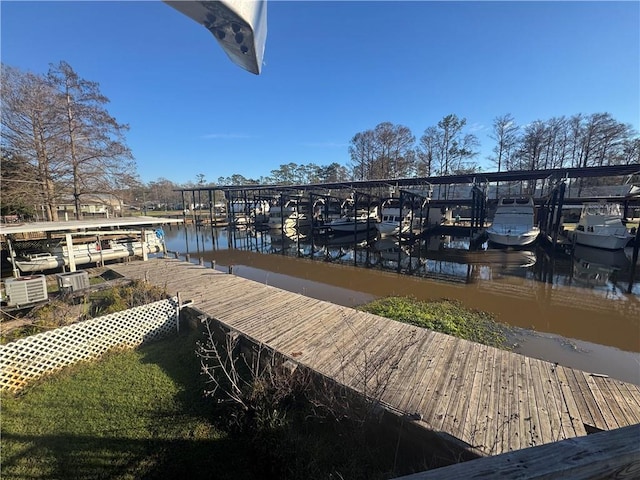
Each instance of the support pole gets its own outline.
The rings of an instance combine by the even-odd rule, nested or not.
[[[566,186],[564,182],[562,182],[559,187],[557,207],[557,210],[554,211],[556,217],[553,230],[553,244],[554,248],[556,247],[558,238],[559,228],[561,221],[561,214],[563,205],[564,195],[565,190]]]
[[[638,259],[640,246],[640,224],[636,229],[636,235],[634,240],[634,244],[631,262],[630,274],[629,279],[627,293],[631,293],[632,291],[633,281],[635,277],[635,273],[637,266]]]
[[[146,234],[145,229],[141,229],[141,236],[142,256],[144,262],[148,261],[148,251],[146,239]]]
[[[102,246],[101,237],[100,235],[97,235],[97,246],[100,253],[100,265],[101,267],[104,266],[104,258]]]
[[[66,239],[67,253],[68,251],[69,270],[70,272],[74,272],[76,271],[76,267],[75,258],[73,250],[73,245],[72,234],[70,233],[66,233],[65,235]]]
[[[15,251],[12,244],[11,239],[7,237],[7,242],[12,265],[13,276],[16,278],[20,278],[20,274],[15,261]]]
[[[181,296],[180,292],[177,292],[177,303],[176,320],[176,324],[178,334],[180,330],[180,312],[182,308],[182,303]]]

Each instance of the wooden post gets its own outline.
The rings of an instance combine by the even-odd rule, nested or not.
[[[13,275],[15,278],[19,278],[20,274],[15,262],[15,251],[12,244],[11,240],[8,236],[7,239],[7,243],[11,260],[12,265]]]
[[[68,253],[69,263],[69,271],[71,272],[75,272],[76,270],[75,258],[73,250],[73,244],[72,235],[71,233],[67,233],[65,234],[66,240],[66,244]]]
[[[200,266],[204,266],[204,260],[201,256],[199,259],[199,264]]]
[[[637,265],[639,253],[640,245],[640,224],[636,229],[636,235],[634,241],[633,251],[632,253],[630,273],[627,292],[629,295],[632,291],[633,282]]]
[[[188,252],[185,256],[187,262],[190,262],[190,255]]]
[[[216,264],[215,260],[212,260],[211,263],[211,268],[215,270],[216,266]]]
[[[182,308],[182,303],[181,296],[180,292],[177,292],[177,303],[178,301],[176,316],[176,321],[177,331],[179,334],[180,320],[180,312]]]
[[[100,254],[100,265],[101,267],[104,266],[104,259],[102,245],[101,240],[101,236],[99,235],[97,235],[97,246],[99,250]]]
[[[144,261],[146,262],[148,259],[148,254],[146,242],[146,234],[145,229],[142,229],[141,234],[142,255]]]

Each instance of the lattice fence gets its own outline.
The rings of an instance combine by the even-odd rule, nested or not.
[[[31,381],[80,361],[95,359],[111,349],[118,347],[132,348],[167,335],[176,332],[178,304],[177,299],[173,298],[88,320],[15,341],[0,347],[0,390],[19,391]]]

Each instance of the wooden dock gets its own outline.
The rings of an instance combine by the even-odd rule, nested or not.
[[[180,292],[183,300],[191,299],[198,310],[254,341],[278,351],[291,359],[355,390],[378,399],[391,411],[408,418],[419,427],[453,437],[480,455],[495,455],[640,423],[640,386],[577,370],[464,340],[289,292],[207,268],[176,260],[156,259],[150,261],[113,265],[111,269],[128,278],[146,279],[173,294]]]

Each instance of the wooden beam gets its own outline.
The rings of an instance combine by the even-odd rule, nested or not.
[[[395,480],[443,480],[503,478],[523,480],[562,479],[597,479],[608,478],[625,479],[640,478],[640,423],[615,430],[601,432],[586,436],[573,438],[557,442],[515,451],[491,457],[486,457],[401,477]]]

